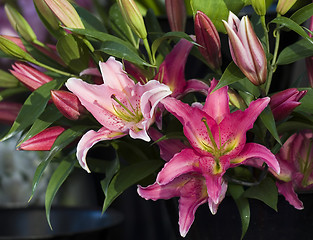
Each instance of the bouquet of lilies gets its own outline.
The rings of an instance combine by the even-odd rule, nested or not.
[[[250,220],[249,198],[258,199],[276,210],[278,193],[297,209],[304,208],[296,193],[313,189],[313,152],[312,148],[313,112],[313,43],[312,39],[313,21],[313,5],[311,1],[280,0],[276,2],[265,0],[195,0],[189,1],[179,0],[149,1],[119,0],[105,4],[95,0],[88,9],[67,0],[33,0],[36,12],[51,37],[47,42],[40,40],[16,4],[8,3],[3,8],[17,36],[0,35],[0,57],[15,61],[9,70],[0,70],[0,119],[12,125],[1,133],[1,142],[20,134],[16,150],[35,151],[44,151],[44,157],[36,170],[33,181],[33,195],[44,171],[51,162],[59,163],[47,186],[45,201],[48,222],[52,202],[58,190],[76,166],[89,172],[102,173],[101,185],[104,195],[103,212],[126,189],[137,184],[139,196],[147,200],[170,199],[178,196],[179,228],[181,236],[185,237],[193,223],[197,208],[203,204],[208,204],[210,213],[215,214],[226,195],[233,196],[242,217],[242,237],[246,231]],[[307,61],[306,68],[298,79],[283,79],[275,75],[278,68],[303,60]],[[203,64],[205,71],[202,77],[186,79],[185,70],[194,68],[195,64]],[[296,42],[280,48],[285,33],[298,35]],[[170,31],[164,32],[159,23],[159,15],[166,15]],[[191,33],[185,33],[186,21],[192,21],[194,28]],[[275,16],[268,17],[269,6],[274,7]],[[281,82],[288,87],[273,88]],[[242,16],[246,9],[250,9],[250,14]],[[223,42],[220,37],[225,37],[229,41]]]

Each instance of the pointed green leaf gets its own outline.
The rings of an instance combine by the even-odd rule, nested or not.
[[[247,198],[250,198],[257,199],[263,202],[270,207],[277,211],[277,207],[278,195],[277,188],[272,178],[268,177],[267,177],[258,185],[251,187],[244,192],[243,196]]]
[[[85,9],[76,5],[74,5],[75,9],[80,17],[82,21],[84,26],[88,29],[93,29],[102,32],[107,32],[107,30],[104,25],[96,16]]]
[[[89,130],[89,126],[76,126],[66,130],[61,134],[58,137],[55,141],[48,155],[45,159],[45,160],[40,163],[35,172],[32,185],[32,191],[30,199],[32,198],[35,191],[37,187],[43,173],[46,168],[55,156],[64,148],[78,137],[82,135],[88,128]]]
[[[312,102],[313,96],[313,88],[307,88],[305,89],[298,89],[301,90],[307,90],[307,92],[305,96],[301,99],[301,105],[296,108],[295,111],[302,111],[304,112],[313,114],[313,100]]]
[[[161,167],[163,163],[162,161],[145,161],[143,162],[139,162],[128,166],[119,170],[110,183],[107,189],[107,195],[104,201],[103,207],[103,211],[105,211],[118,196],[125,190],[151,174]]]
[[[59,89],[67,79],[61,78],[63,79],[56,79],[52,81],[45,84],[36,90],[27,98],[9,132],[0,140],[3,141],[13,136],[27,128],[34,123],[34,122],[41,114],[44,110],[50,97],[50,91],[53,89]]]
[[[11,74],[7,72],[0,69],[0,88],[10,88],[17,87],[19,84],[19,82],[17,78],[16,78]]]
[[[302,24],[303,23],[312,16],[313,12],[313,3],[309,3],[311,4],[306,5],[300,9],[298,10],[295,13],[291,14],[293,15],[289,18],[298,24]]]
[[[275,23],[280,25],[280,27],[286,27],[290,29],[297,33],[305,39],[312,44],[313,44],[313,42],[308,35],[304,29],[298,24],[289,18],[281,16],[280,16],[271,21],[270,23]]]
[[[51,206],[57,192],[63,183],[67,178],[72,171],[76,162],[77,162],[75,155],[71,155],[71,156],[62,161],[54,172],[50,179],[46,190],[45,199],[46,217],[49,225],[52,230],[52,227],[50,219],[50,214]]]
[[[134,52],[126,46],[116,42],[111,42],[107,41],[109,42],[104,42],[101,47],[98,51],[104,52],[105,53],[111,56],[114,56],[123,60],[126,60],[133,63],[138,65],[143,66],[155,67],[155,66],[150,64],[143,59],[136,53]]]
[[[229,192],[236,203],[238,209],[240,214],[242,225],[242,233],[241,238],[242,240],[249,226],[250,220],[250,210],[249,203],[247,199],[243,197],[244,190],[242,186],[239,185],[229,184],[228,188],[228,192]]]
[[[275,139],[277,142],[281,144],[280,138],[278,134],[275,121],[271,110],[269,106],[267,106],[260,115],[260,120],[261,118],[262,122],[264,125],[269,131]]]
[[[247,77],[245,77],[245,76],[237,66],[234,62],[231,62],[226,69],[223,74],[220,80],[217,85],[212,92],[213,92],[225,86],[227,86],[233,83],[235,83]]]
[[[18,143],[17,147],[22,143],[32,137],[49,127],[50,125],[63,116],[53,103],[52,105],[51,103],[40,116],[38,119],[37,118],[28,132],[27,132],[22,141]]]
[[[15,95],[21,93],[28,92],[29,90],[27,88],[23,87],[19,87],[17,88],[11,88],[3,90],[0,93],[0,101],[1,101],[7,98]]]
[[[292,63],[304,58],[308,57],[313,56],[313,44],[305,39],[301,39],[295,43],[290,45],[282,50],[278,57],[277,62],[278,65],[284,65]]]

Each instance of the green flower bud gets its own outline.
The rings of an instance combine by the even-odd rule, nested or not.
[[[276,12],[282,15],[283,15],[290,10],[290,8],[294,5],[297,0],[279,0],[277,5]]]
[[[251,0],[251,5],[252,3],[253,8],[257,14],[261,16],[265,16],[266,14],[266,1],[264,0]]]
[[[133,0],[117,0],[117,2],[124,18],[127,23],[137,36],[142,39],[146,39],[147,37],[147,33],[144,22],[143,18],[136,4]]]

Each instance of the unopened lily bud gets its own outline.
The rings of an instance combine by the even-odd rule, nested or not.
[[[11,125],[15,120],[23,104],[11,102],[5,102],[1,101],[0,104],[0,122],[3,123]]]
[[[228,89],[229,103],[239,109],[244,110],[248,107],[247,106],[245,102],[239,94],[235,91],[231,89]]]
[[[16,63],[12,65],[13,70],[9,71],[21,82],[28,88],[32,91],[33,91],[46,83],[51,81],[53,79],[45,74],[25,63]]]
[[[294,109],[302,103],[298,102],[304,97],[307,92],[306,90],[302,91],[299,91],[295,88],[290,88],[292,89],[287,89],[283,91],[277,93],[272,96],[271,97],[270,106],[275,120],[277,121],[282,120],[289,116]]]
[[[146,39],[147,37],[147,33],[142,15],[139,10],[136,4],[133,0],[117,0],[118,5],[125,20],[130,27],[135,33],[138,37],[142,39]]]
[[[54,14],[47,5],[44,0],[33,0],[36,7],[41,14],[42,16],[47,22],[54,30],[58,30],[60,28],[58,19],[56,17]]]
[[[20,48],[24,51],[26,52],[27,51],[24,45],[23,44],[22,40],[20,38],[12,36],[2,35],[1,37],[5,38],[5,39],[9,40],[14,43]]]
[[[256,35],[254,31],[251,23],[247,16],[244,16],[241,20],[230,11],[228,19],[228,22],[223,20],[224,25],[227,31],[229,38],[229,44],[232,57],[234,62],[248,79],[255,85],[258,86],[265,83],[267,78],[267,61],[265,53],[262,45],[260,41]]]
[[[280,14],[281,15],[283,15],[290,10],[290,8],[294,5],[297,0],[279,0],[276,8],[276,12]]]
[[[49,151],[53,145],[58,136],[66,129],[60,126],[55,126],[46,129],[29,139],[18,146],[18,150],[35,151]]]
[[[80,116],[84,109],[79,100],[73,93],[67,91],[61,90],[51,90],[52,101],[62,114],[67,118],[71,120],[77,120]]]
[[[0,88],[8,88],[17,87],[19,83],[19,82],[15,77],[8,73],[0,69]]]
[[[34,32],[28,23],[22,15],[13,7],[9,4],[5,4],[5,11],[8,18],[12,26],[15,30],[17,32],[26,40],[30,42],[32,42],[36,40],[37,38]]]
[[[0,50],[2,51],[9,56],[11,56],[21,60],[24,60],[30,62],[34,62],[35,60],[34,58],[25,51],[25,47],[23,48],[18,45],[19,44],[14,41],[17,39],[13,40],[11,39],[6,36],[0,36]]]
[[[209,66],[214,70],[219,70],[222,64],[221,49],[221,44],[219,35],[214,25],[207,15],[200,11],[197,11],[197,13],[195,16],[195,31],[196,39],[197,43],[201,45],[201,47],[199,47],[199,50],[202,55],[206,60]]]
[[[168,20],[170,25],[171,31],[179,31],[184,32],[185,28],[186,20],[187,16],[185,4],[184,0],[165,0],[165,3]]]
[[[74,28],[83,29],[85,28],[77,12],[73,6],[72,7],[71,3],[66,0],[44,0],[47,5],[51,10],[64,25],[65,26],[70,28]]]
[[[266,1],[264,0],[251,0],[251,5],[252,3],[253,8],[257,14],[261,16],[265,16],[266,14]]]

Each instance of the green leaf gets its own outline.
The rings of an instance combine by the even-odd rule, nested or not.
[[[221,32],[226,33],[226,31],[222,22],[222,20],[226,20],[227,22],[229,11],[231,11],[235,14],[238,14],[241,9],[247,4],[247,0],[191,0],[190,2],[193,10],[193,14],[195,15],[198,10],[199,10],[205,13],[211,20],[215,26],[218,31]]]
[[[50,91],[53,89],[59,89],[67,79],[62,78],[60,79],[56,79],[52,81],[45,84],[36,90],[27,98],[10,130],[1,140],[1,142],[13,136],[22,131],[31,125],[41,114],[44,110],[50,97]]]
[[[25,141],[39,133],[47,128],[53,123],[57,120],[59,119],[63,116],[53,103],[52,105],[51,103],[40,116],[38,119],[36,119],[29,131],[26,134],[23,139],[17,146],[17,147]]]
[[[66,130],[61,134],[58,137],[55,141],[48,155],[45,159],[45,160],[40,163],[35,172],[32,185],[32,191],[30,199],[31,200],[37,187],[43,173],[46,168],[55,156],[64,148],[78,137],[81,136],[86,129],[89,129],[89,126],[76,126]]]
[[[103,213],[107,209],[114,200],[125,190],[134,184],[138,183],[138,182],[151,174],[161,167],[163,163],[162,161],[142,161],[144,162],[139,162],[128,166],[119,170],[110,183],[107,189],[107,195],[104,201],[103,208]]]
[[[242,240],[249,226],[250,220],[250,209],[248,200],[244,197],[243,196],[244,191],[243,187],[239,185],[229,184],[228,188],[228,192],[230,193],[236,204],[240,214],[242,226],[242,233],[241,238]]]
[[[3,90],[0,93],[0,101],[4,100],[4,99],[20,93],[28,92],[29,90],[24,87],[19,87],[17,88],[11,88]]]
[[[57,43],[56,47],[59,54],[64,62],[72,69],[78,72],[80,72],[88,67],[89,59],[89,51],[87,47],[82,40],[73,35],[67,35],[62,37],[61,37]]]
[[[304,58],[308,57],[313,56],[313,44],[305,39],[301,39],[295,43],[290,45],[282,50],[278,57],[277,62],[278,65],[284,65],[292,63]]]
[[[107,32],[107,30],[104,25],[95,15],[91,13],[87,10],[83,8],[78,6],[79,5],[74,5],[74,7],[81,19],[85,28],[92,29],[102,32]]]
[[[19,82],[17,78],[16,78],[11,74],[7,72],[0,69],[0,88],[10,88],[17,87],[19,84]]]
[[[198,44],[196,43],[195,43],[189,35],[183,32],[169,32],[167,33],[166,33],[162,36],[158,38],[153,42],[151,48],[153,57],[154,55],[154,59],[155,57],[156,52],[159,47],[164,40],[175,39],[181,39],[183,38],[191,42],[196,45]]]
[[[312,88],[309,88],[305,89],[298,89],[301,90],[307,90],[307,92],[303,98],[301,100],[301,105],[296,108],[295,111],[302,111],[304,112],[313,114],[313,100],[312,102],[313,96],[313,90]]]
[[[299,25],[303,23],[312,16],[313,10],[313,3],[309,3],[311,4],[306,5],[300,9],[298,10],[295,13],[294,12],[290,18],[292,20],[298,24],[300,24]]]
[[[270,23],[275,23],[281,25],[280,28],[282,27],[286,27],[293,31],[297,33],[305,39],[312,44],[313,44],[313,42],[304,29],[298,24],[292,20],[286,17],[280,16],[271,21]]]
[[[262,122],[264,125],[269,131],[275,139],[277,142],[281,144],[280,138],[278,134],[275,121],[271,110],[269,106],[267,106],[260,115],[260,120],[261,118]]]
[[[237,66],[234,62],[231,62],[226,69],[223,74],[220,80],[217,85],[212,92],[213,92],[223,87],[237,82],[247,77],[245,77],[245,76]]]
[[[45,199],[46,217],[49,225],[52,230],[52,227],[50,219],[50,214],[51,206],[57,192],[63,183],[67,178],[72,171],[77,161],[75,155],[72,155],[61,162],[51,177],[46,190]]]
[[[277,211],[277,207],[278,195],[277,188],[274,181],[269,177],[267,177],[258,185],[251,187],[244,192],[243,196],[247,198],[251,198],[259,200],[263,202],[270,207]]]
[[[132,50],[125,45],[115,42],[111,42],[107,41],[109,42],[104,42],[101,47],[98,51],[104,52],[105,53],[111,56],[114,56],[123,60],[126,60],[133,63],[138,65],[143,66],[155,67],[155,66],[150,64],[143,59],[138,55],[139,54],[132,51]]]
[[[277,129],[278,133],[282,134],[288,132],[292,131],[293,132],[301,130],[309,129],[313,130],[313,125],[312,123],[308,123],[296,121],[288,121],[279,125]]]

